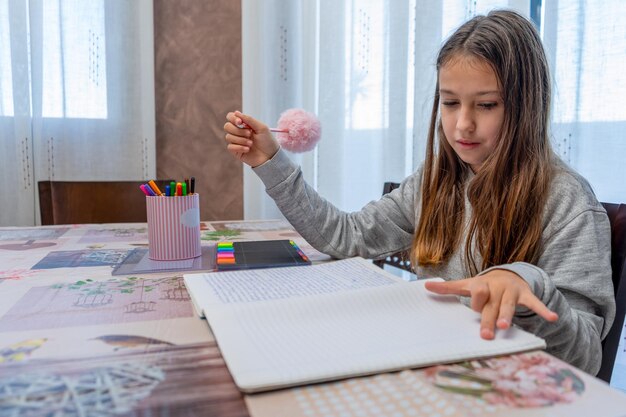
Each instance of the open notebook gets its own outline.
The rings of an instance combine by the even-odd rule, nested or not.
[[[184,275],[184,279],[194,301],[206,317],[237,386],[244,392],[254,392],[357,376],[511,353],[546,347],[543,340],[518,328],[497,332],[496,340],[488,341],[479,338],[480,316],[460,303],[454,296],[438,296],[425,290],[423,281],[405,283],[360,257],[311,266]]]

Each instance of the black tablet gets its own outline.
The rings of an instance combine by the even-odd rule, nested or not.
[[[311,261],[307,257],[292,240],[269,240],[265,241],[220,242],[217,244],[216,259],[217,270],[229,270],[291,266],[311,265]]]

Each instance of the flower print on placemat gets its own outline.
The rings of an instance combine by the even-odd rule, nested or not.
[[[547,355],[534,353],[508,356],[483,360],[466,361],[458,364],[434,366],[424,370],[426,376],[433,385],[448,392],[479,398],[490,404],[519,408],[543,407],[561,403],[570,403],[577,399],[585,390],[584,382],[575,373],[572,368]]]

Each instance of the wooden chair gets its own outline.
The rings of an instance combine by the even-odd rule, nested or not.
[[[616,299],[616,319],[603,343],[603,357],[600,371],[597,376],[609,383],[612,373],[615,359],[626,316],[626,270],[625,266],[626,260],[626,204],[602,203],[608,215],[611,227],[611,252],[612,278]],[[407,251],[403,251],[373,262],[383,269],[384,265],[389,265],[406,270],[411,271],[411,265]],[[383,194],[388,193],[399,187],[399,183],[385,182],[383,189]]]
[[[81,223],[109,223],[132,222],[147,222],[145,196],[139,186],[147,181],[40,181],[38,185],[41,220],[42,225],[72,224]],[[163,190],[169,181],[162,180],[155,183]]]

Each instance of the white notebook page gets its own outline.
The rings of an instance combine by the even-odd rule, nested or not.
[[[478,314],[460,304],[455,297],[434,295],[424,289],[423,281],[411,283],[401,282],[393,285],[267,301],[242,303],[213,303],[201,304],[232,375],[241,390],[248,392],[386,371],[502,354],[545,347],[543,340],[516,328],[498,332],[496,340],[486,341],[479,337],[480,318]],[[335,271],[337,275],[367,273],[368,266],[361,260],[352,264],[349,270],[339,269]]]
[[[300,266],[263,269],[255,269],[196,274],[184,274],[186,285],[195,303],[201,303],[196,299],[201,296],[203,305],[211,303],[223,304],[252,302],[338,292],[400,283],[404,281],[390,274],[382,273],[380,268],[361,258],[351,258],[336,262],[331,262],[310,266]]]

